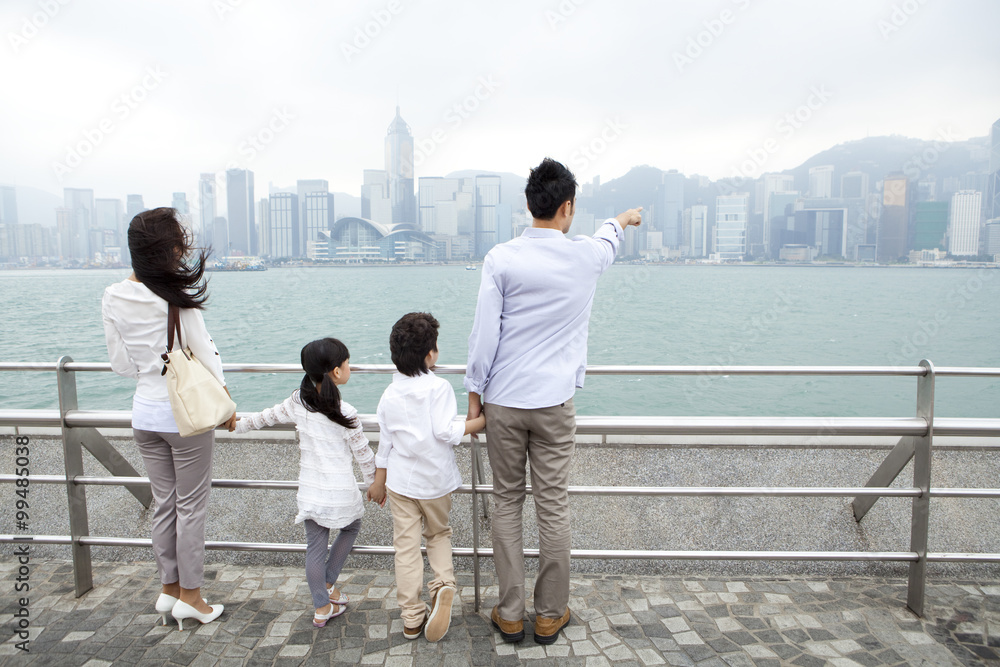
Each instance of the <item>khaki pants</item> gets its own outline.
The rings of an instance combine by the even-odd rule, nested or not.
[[[425,539],[428,560],[435,577],[428,583],[428,591],[432,596],[444,585],[455,586],[451,540],[452,530],[449,524],[449,515],[451,507],[451,493],[435,499],[416,499],[407,497],[388,490],[389,502],[393,520],[397,598],[404,626],[412,628],[421,625],[426,614],[425,603],[420,600],[423,587],[423,561],[420,549],[421,533]]]
[[[525,582],[523,548],[523,510],[526,482],[526,461],[530,459],[530,469],[539,538],[539,570],[533,594],[536,616],[561,618],[568,605],[571,532],[568,493],[569,469],[575,445],[575,411],[572,399],[560,405],[537,409],[519,409],[490,404],[486,405],[488,455],[492,469],[495,505],[492,527],[492,537],[499,588],[499,613],[502,619],[512,621],[522,620],[525,612]]]

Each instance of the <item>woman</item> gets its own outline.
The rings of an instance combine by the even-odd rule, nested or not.
[[[110,360],[115,373],[138,380],[132,408],[132,423],[135,441],[142,454],[157,505],[152,521],[152,544],[163,588],[155,606],[165,625],[170,612],[183,630],[183,619],[192,618],[204,623],[217,619],[224,605],[208,605],[201,595],[204,565],[204,528],[211,482],[213,431],[190,437],[180,437],[171,409],[161,355],[167,351],[167,327],[168,303],[179,306],[182,341],[224,386],[220,355],[205,327],[201,311],[208,296],[203,276],[207,254],[203,249],[192,266],[184,262],[194,247],[172,208],[159,208],[136,215],[128,227],[128,243],[134,272],[125,280],[107,287],[103,298],[102,313]],[[235,425],[235,412],[225,424]]]

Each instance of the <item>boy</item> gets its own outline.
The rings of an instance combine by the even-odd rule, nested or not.
[[[376,478],[367,495],[370,499],[384,505],[387,492],[393,519],[397,597],[404,626],[404,638],[414,640],[423,632],[428,641],[436,642],[443,638],[450,625],[452,605],[457,592],[452,561],[450,524],[451,492],[462,484],[453,449],[464,435],[482,430],[485,426],[485,416],[457,422],[457,404],[454,391],[450,384],[430,371],[438,359],[437,339],[439,323],[431,314],[410,312],[395,323],[390,336],[391,358],[398,371],[382,396],[377,409],[380,439],[376,458]],[[423,584],[423,564],[420,548],[421,531],[425,539],[428,559],[435,576],[428,584],[433,606],[429,607],[420,600]]]

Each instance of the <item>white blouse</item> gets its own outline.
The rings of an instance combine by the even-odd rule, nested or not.
[[[380,434],[376,466],[387,469],[386,487],[398,494],[414,499],[435,499],[450,493],[461,485],[461,475],[456,462],[454,447],[460,443],[465,431],[465,419],[457,419],[457,404],[454,390],[448,381],[429,371],[414,377],[394,372],[392,382],[384,392],[377,409]]]
[[[170,407],[166,378],[162,373],[164,365],[161,354],[167,351],[167,302],[155,294],[143,283],[125,279],[106,288],[102,302],[102,315],[107,345],[112,368],[117,374],[137,380],[132,421],[134,428],[163,432],[178,432]],[[222,362],[214,342],[206,329],[201,311],[193,308],[180,308],[180,318],[182,341],[212,374],[224,385]]]
[[[308,411],[302,403],[297,389],[289,398],[273,407],[241,418],[236,424],[236,433],[243,433],[279,423],[294,423],[298,434],[300,452],[297,524],[309,519],[326,528],[341,529],[364,515],[364,503],[355,478],[352,463],[352,453],[361,470],[365,486],[369,486],[374,482],[375,468],[374,456],[359,420],[357,428],[350,429],[337,424],[321,413]],[[342,414],[349,419],[357,419],[357,411],[350,404],[341,401]]]

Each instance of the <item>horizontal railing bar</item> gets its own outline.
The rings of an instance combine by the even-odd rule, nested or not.
[[[979,554],[971,553],[936,553],[928,552],[927,559],[930,562],[1000,562],[1000,553],[983,553]]]
[[[732,560],[796,560],[819,561],[917,561],[918,555],[914,552],[856,552],[834,551],[709,551],[611,550],[595,550],[571,549],[570,558],[595,559]],[[271,552],[305,552],[306,544],[205,541],[205,548],[211,550],[256,551]],[[152,547],[152,540],[148,538],[117,538],[90,536],[78,538],[77,543],[92,546]],[[28,541],[25,536],[0,535],[0,543],[24,542],[29,541],[36,544],[58,544],[67,545],[75,543],[70,536],[32,536]],[[392,546],[376,546],[356,545],[351,553],[391,555],[395,553]],[[452,549],[454,557],[472,557],[475,552],[471,547],[456,547]],[[479,548],[478,555],[485,557],[493,557],[493,548]],[[539,556],[539,549],[524,549],[525,557],[535,558]]]
[[[1000,498],[1000,489],[990,488],[930,488],[930,497],[949,498]]]
[[[992,418],[950,418],[934,417],[934,437],[951,436],[984,436],[1000,434],[1000,419]]]
[[[1000,368],[976,367],[934,367],[934,373],[937,378],[944,377],[1000,377]]]
[[[620,486],[568,486],[569,495],[674,496],[777,496],[831,497],[842,496],[913,497],[919,497],[921,491],[916,488],[840,487],[642,487]],[[215,488],[295,490],[299,487],[297,481],[279,480],[212,479],[211,486]],[[98,486],[150,485],[148,477],[116,477],[76,477],[74,484]],[[66,480],[64,476],[50,475],[30,475],[26,477],[31,483],[52,484],[64,484]],[[10,483],[23,478],[15,475],[0,475],[0,483]],[[454,491],[461,494],[472,494],[472,486],[464,483]],[[478,493],[493,493],[493,486],[480,484],[476,486]],[[368,488],[360,482],[356,485],[361,490]],[[532,487],[528,485],[525,493],[532,493]]]
[[[586,368],[587,375],[750,375],[811,376],[880,376],[903,377],[924,376],[927,370],[919,366],[809,366],[766,365],[750,366],[713,365],[591,365]],[[223,372],[242,373],[302,373],[301,365],[292,363],[223,363]],[[1000,368],[949,368],[935,370],[936,374],[973,377],[1000,377]],[[53,362],[0,362],[0,371],[57,371],[57,364]],[[64,365],[65,371],[88,372],[112,372],[111,364],[104,362],[70,362]],[[352,372],[363,374],[391,374],[397,371],[394,365],[386,364],[359,364],[351,366]],[[464,374],[467,370],[465,364],[442,364],[434,367],[436,374]]]

